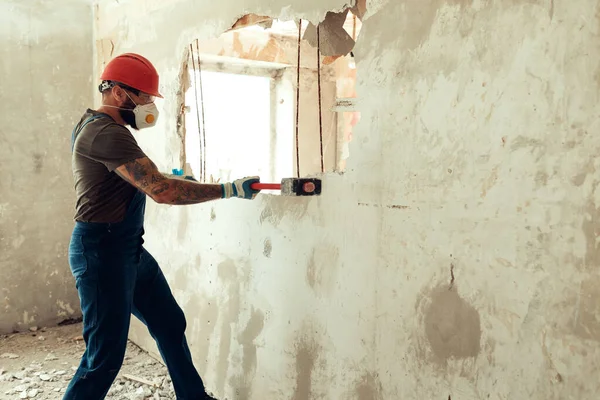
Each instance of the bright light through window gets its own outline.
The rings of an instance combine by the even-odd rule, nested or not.
[[[204,116],[206,136],[206,181],[210,183],[211,177],[215,181],[225,182],[238,178],[251,175],[270,177],[271,145],[271,78],[267,77],[208,71],[202,71],[202,86],[204,102]],[[195,90],[193,86],[186,93],[185,103],[190,108],[186,121],[186,157],[195,177],[201,176],[200,137],[199,133],[202,129],[202,111],[199,107],[200,128],[198,124]],[[195,79],[199,80],[197,70]],[[192,77],[195,71],[190,71]]]
[[[183,82],[186,88],[185,99],[181,99],[186,113],[180,116],[178,132],[185,140],[185,151],[180,164],[184,171],[202,182],[228,182],[245,176],[258,175],[263,182],[277,182],[293,176],[311,176],[330,171],[345,171],[353,130],[360,114],[355,108],[356,67],[350,45],[355,42],[361,27],[360,20],[348,9],[342,12],[327,14],[319,29],[305,21],[284,21],[250,13],[238,19],[231,29],[216,38],[192,41],[186,50],[188,56],[183,66],[188,73]],[[321,34],[321,45],[317,40]]]

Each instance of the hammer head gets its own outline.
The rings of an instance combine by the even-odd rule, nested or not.
[[[281,183],[281,194],[291,196],[312,196],[321,194],[321,180],[314,178],[284,178]]]

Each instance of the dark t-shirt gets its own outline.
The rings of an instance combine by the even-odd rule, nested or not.
[[[119,222],[124,218],[127,207],[138,189],[113,172],[116,168],[132,160],[146,157],[145,153],[141,150],[131,132],[125,127],[117,123],[108,115],[102,113],[103,117],[96,119],[89,123],[80,131],[75,140],[72,158],[72,166],[75,183],[75,189],[77,198],[75,220],[83,222],[113,223]],[[78,128],[90,117],[101,113],[88,109],[77,126]]]

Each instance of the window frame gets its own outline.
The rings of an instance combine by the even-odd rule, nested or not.
[[[200,62],[193,65],[189,63],[186,70],[190,84],[188,90],[195,90],[194,85],[197,81],[191,73],[196,72],[211,72],[269,78],[270,82],[270,131],[269,140],[270,146],[269,151],[270,167],[269,176],[260,176],[264,181],[277,179],[278,133],[278,99],[281,95],[284,84],[284,73],[292,68],[288,65],[284,64],[229,57],[209,55],[202,54]],[[184,147],[183,165],[189,163],[188,156],[185,150],[187,146],[187,117],[194,111],[191,104],[185,104],[185,92],[183,98],[184,104],[183,123],[185,127],[182,143]],[[295,172],[295,164],[293,160],[293,156],[295,149],[295,145],[289,149],[290,171]],[[290,95],[288,99],[295,108],[295,99]],[[197,61],[197,55],[194,51],[193,55]],[[203,180],[207,181],[207,175]],[[206,174],[210,175],[209,170]]]

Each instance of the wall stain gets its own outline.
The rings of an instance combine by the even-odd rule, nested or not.
[[[229,356],[231,351],[232,333],[233,326],[238,325],[241,304],[240,295],[240,284],[236,266],[233,260],[228,259],[218,265],[218,275],[227,288],[227,296],[221,307],[222,311],[219,316],[221,326],[217,366],[216,389],[221,393],[225,393],[225,384],[229,369]]]
[[[505,2],[509,5],[514,6],[519,6],[525,4],[540,5],[544,6],[547,2],[547,0],[508,0]]]
[[[356,396],[356,400],[383,400],[382,385],[380,381],[377,373],[368,372],[362,375],[356,386],[355,392]]]
[[[483,183],[480,196],[482,199],[486,197],[488,191],[496,184],[498,177],[498,167],[494,167],[489,177]]]
[[[214,207],[211,208],[210,217],[210,221],[213,222],[216,220],[216,215]]]
[[[40,153],[33,153],[33,159],[34,173],[39,174],[42,172],[44,162],[43,161],[43,155]]]
[[[306,275],[306,279],[309,285],[315,292],[322,293],[328,293],[332,291],[334,287],[335,281],[339,267],[339,248],[331,244],[317,244],[313,249],[307,265]]]
[[[593,160],[589,160],[585,165],[579,172],[579,174],[575,175],[571,180],[572,184],[578,187],[583,185],[588,175],[594,175],[596,171]]]
[[[545,343],[545,333],[555,341],[563,341],[565,337],[574,336],[573,343],[578,340],[600,342],[600,274],[594,272],[583,277],[575,284],[569,279],[551,274],[537,283],[533,296],[529,302],[525,318],[516,318],[522,322],[513,324],[520,330],[525,329],[543,333],[540,349],[546,360],[548,367],[552,367],[550,356],[552,353],[543,347]],[[556,371],[549,368],[551,373],[556,374]],[[571,346],[570,351],[575,347]]]
[[[581,282],[578,294],[578,299],[574,299],[573,303],[576,304],[576,312],[572,322],[573,332],[576,336],[586,340],[593,340],[600,343],[600,276],[589,276]]]
[[[468,8],[464,7],[461,10],[458,31],[462,38],[469,37],[472,33],[475,22],[475,19],[478,11],[471,7]]]
[[[548,181],[549,177],[547,173],[543,171],[538,171],[535,177],[536,188],[547,186]]]
[[[583,172],[576,175],[571,179],[571,183],[576,186],[578,187],[583,185],[587,176],[587,172]]]
[[[317,359],[321,350],[321,346],[315,341],[312,335],[307,334],[298,338],[294,344],[295,352],[295,360],[296,383],[293,395],[291,400],[311,400],[313,396],[312,393],[312,379]]]
[[[598,63],[593,77],[596,84],[596,86],[600,87],[600,63]],[[596,18],[598,19],[598,24],[600,24],[600,11],[596,14]],[[598,8],[599,10],[600,10],[600,8]]]
[[[434,355],[437,361],[445,364],[448,359],[453,358],[463,359],[478,356],[480,349],[481,333],[480,317],[477,310],[460,297],[455,289],[449,290],[447,284],[442,284],[433,289],[428,296],[430,302],[425,311],[424,321],[425,334]]]
[[[201,258],[200,254],[196,254],[194,261],[184,265],[181,267],[176,269],[174,274],[173,279],[172,287],[175,287],[180,290],[187,290],[189,282],[188,271],[191,269],[199,269],[201,266]]]
[[[583,263],[578,262],[580,269],[586,271],[595,269],[600,263],[600,251],[598,238],[600,235],[600,212],[596,206],[593,197],[588,200],[588,201],[583,210],[583,219],[581,228],[586,240],[586,251],[583,259]],[[597,182],[594,182],[594,189],[597,185]]]
[[[207,366],[208,356],[212,336],[216,327],[216,322],[218,317],[219,309],[217,302],[214,298],[205,299],[194,293],[184,307],[188,310],[195,310],[192,314],[194,316],[192,325],[192,329],[190,333],[196,337],[203,338],[199,342],[199,346],[192,347],[194,358],[198,364],[198,368],[201,375],[205,374]]]
[[[264,248],[263,253],[265,257],[269,258],[271,257],[272,247],[272,243],[270,239],[265,239],[264,244]]]
[[[177,241],[181,241],[185,239],[187,235],[187,229],[189,218],[188,211],[188,207],[182,207],[180,211],[178,224],[177,235]]]
[[[234,283],[236,280],[238,275],[236,266],[235,262],[231,259],[227,259],[219,264],[217,268],[219,278],[225,282],[223,283]]]
[[[547,368],[554,372],[553,373],[555,378],[555,379],[558,383],[562,382],[562,377],[560,373],[558,371],[552,359],[551,354],[548,350],[546,343],[546,333],[544,330],[542,333],[542,353],[544,357],[547,364]]]
[[[244,399],[250,399],[252,394],[252,383],[256,374],[257,360],[257,348],[255,341],[262,331],[264,327],[265,318],[264,313],[260,310],[253,309],[249,320],[244,330],[239,334],[237,338],[243,349],[242,364],[242,375],[238,375],[231,379],[231,385],[235,390],[237,398]]]
[[[536,156],[536,161],[539,161],[542,156],[545,155],[547,148],[545,144],[541,141],[537,139],[521,136],[517,136],[512,142],[510,148],[512,152],[523,149],[529,149],[532,155]]]

